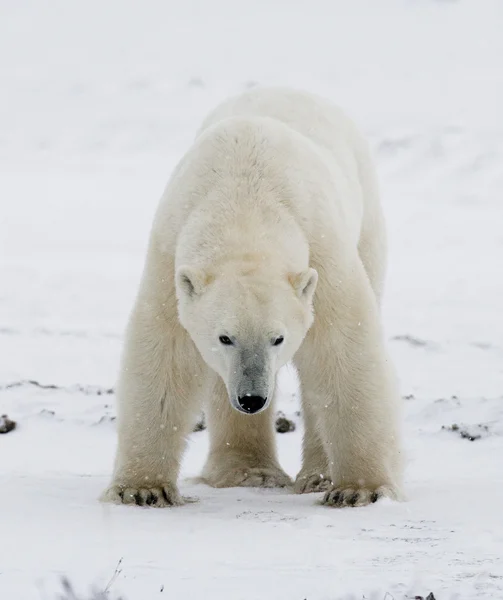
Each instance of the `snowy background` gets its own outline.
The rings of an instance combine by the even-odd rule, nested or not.
[[[65,573],[79,590],[105,589],[122,557],[120,572],[109,587],[111,598],[121,593],[129,600],[179,599],[280,600],[401,599],[434,592],[436,599],[503,599],[503,35],[503,5],[500,0],[256,0],[248,4],[234,0],[87,0],[0,0],[0,410],[18,422],[18,429],[0,437],[0,598],[7,600],[53,600]],[[217,490],[181,482],[183,492],[200,497],[200,503],[168,511],[102,506],[96,500],[110,476],[115,442],[113,394],[106,393],[115,383],[123,329],[137,287],[153,212],[173,166],[190,143],[204,114],[223,98],[257,84],[290,84],[323,94],[347,109],[368,135],[377,159],[392,251],[384,311],[387,336],[398,369],[406,410],[407,504],[383,502],[369,508],[338,510],[315,505],[316,496],[264,490]],[[277,436],[282,464],[294,476],[300,465],[301,423],[295,432]],[[207,432],[193,433],[183,475],[197,475],[207,449]],[[282,375],[281,407],[288,416],[299,410],[294,373],[287,369]],[[56,387],[41,389],[28,380]]]

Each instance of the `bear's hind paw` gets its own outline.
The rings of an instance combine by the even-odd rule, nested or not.
[[[325,492],[331,488],[333,484],[330,478],[325,476],[321,473],[312,473],[314,474],[304,475],[299,474],[296,479],[294,486],[295,493],[300,494],[310,493]]]
[[[293,484],[289,476],[280,469],[264,467],[252,467],[248,468],[244,467],[232,469],[219,475],[218,473],[201,478],[209,485],[216,488],[241,487],[280,488],[289,487]]]

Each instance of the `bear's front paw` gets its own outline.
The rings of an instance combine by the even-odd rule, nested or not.
[[[317,473],[305,474],[299,473],[294,484],[294,489],[295,493],[300,494],[308,493],[325,492],[331,488],[333,484],[330,478],[321,473],[315,472]]]
[[[174,484],[167,483],[154,487],[119,485],[115,484],[109,487],[101,496],[101,501],[119,504],[135,505],[139,506],[164,507],[180,506],[189,502],[194,502],[197,500],[193,498],[182,497]]]
[[[339,508],[344,507],[362,507],[376,502],[379,498],[390,495],[387,489],[383,486],[375,489],[361,488],[360,489],[348,487],[333,486],[325,495],[322,501],[322,504]]]
[[[288,475],[281,470],[276,468],[260,467],[249,468],[243,467],[231,469],[225,472],[215,473],[205,477],[204,480],[210,485],[217,488],[238,487],[260,487],[265,488],[288,487],[292,485],[292,481]]]

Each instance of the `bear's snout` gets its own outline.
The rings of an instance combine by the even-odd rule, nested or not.
[[[238,404],[242,412],[249,414],[253,414],[259,412],[266,405],[267,401],[266,397],[251,395],[246,395],[238,398]]]

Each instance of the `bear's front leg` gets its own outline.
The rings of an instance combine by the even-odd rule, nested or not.
[[[226,388],[221,378],[215,375],[212,392],[205,407],[210,437],[210,452],[200,480],[216,488],[233,487],[286,487],[292,484],[291,478],[281,469],[277,458],[274,425],[274,402],[264,411],[255,415],[243,415],[231,407]]]
[[[383,343],[375,297],[364,282],[351,291],[349,281],[344,289],[351,294],[348,299],[335,297],[328,311],[319,310],[314,324],[296,357],[296,364],[302,384],[303,404],[307,404],[316,416],[318,431],[327,454],[331,486],[323,498],[323,503],[332,506],[365,506],[384,496],[399,500],[402,474],[399,419],[401,411],[394,375]]]
[[[128,329],[117,392],[118,412],[118,444],[113,481],[101,497],[102,501],[160,507],[181,505],[188,500],[180,495],[177,485],[181,459],[185,446],[186,438],[190,432],[200,406],[200,393],[204,385],[204,371],[199,354],[182,328],[175,325],[166,332],[159,319],[151,318],[150,313],[136,309],[131,318]]]

